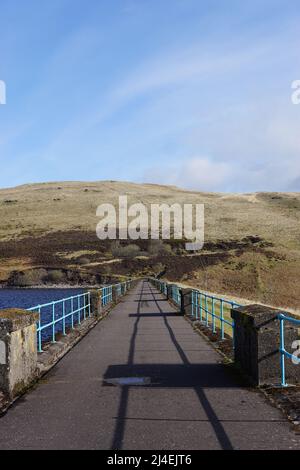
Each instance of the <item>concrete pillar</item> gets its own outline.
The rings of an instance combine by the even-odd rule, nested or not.
[[[97,289],[93,289],[95,290],[90,290],[91,296],[91,311],[92,315],[97,316],[95,317],[103,315],[102,314],[103,309],[102,306],[102,294],[101,290]]]
[[[112,289],[112,293],[113,303],[116,304],[118,303],[120,296],[121,298],[121,293],[116,285],[113,285]]]
[[[169,283],[166,283],[166,292],[165,296],[168,301],[169,299],[170,292],[169,287]]]
[[[280,327],[278,318],[279,310],[259,305],[251,305],[233,309],[232,308],[231,315],[235,322],[234,337],[235,353],[235,361],[241,368],[244,373],[254,385],[270,385],[279,384],[281,375],[279,346],[280,348]],[[287,381],[294,383],[300,381],[300,365],[293,365],[291,360],[286,359],[286,373]],[[298,340],[298,328],[291,324],[286,323],[285,328],[285,337],[286,349],[292,352],[291,348],[293,341]]]
[[[192,318],[192,289],[184,288],[185,289],[181,289],[181,314],[189,317]]]
[[[36,323],[38,319],[38,314],[18,309],[10,309],[0,311],[0,390],[11,399],[17,396],[26,390],[34,381],[37,377],[37,331]]]
[[[167,287],[167,300],[171,301],[172,299],[172,284],[168,284]]]

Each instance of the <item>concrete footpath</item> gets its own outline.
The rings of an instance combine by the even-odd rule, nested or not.
[[[141,282],[113,310],[109,316],[99,324],[53,368],[37,386],[17,402],[0,420],[0,449],[126,449],[135,450],[146,449],[165,450],[220,449],[300,449],[300,436],[296,436],[281,413],[270,405],[260,393],[249,390],[240,383],[228,366],[221,364],[221,358],[213,348],[192,329],[188,322],[178,315],[173,307],[147,282]],[[134,385],[128,379],[121,387],[116,379],[139,377],[139,385]]]

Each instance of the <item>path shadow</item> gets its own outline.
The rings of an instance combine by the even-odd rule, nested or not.
[[[243,384],[235,381],[230,374],[226,371],[226,367],[222,364],[154,364],[136,364],[114,365],[108,368],[104,376],[104,381],[115,378],[134,377],[148,377],[152,380],[151,384],[142,386],[153,388],[192,388],[196,389],[201,388],[240,388]]]
[[[157,317],[162,318],[162,314],[158,312],[159,313],[152,312],[154,313],[136,314],[130,314],[127,316],[134,318],[138,318],[136,317],[143,318],[148,318]],[[178,319],[179,314],[175,312],[171,311],[173,312],[168,312],[164,313],[164,317],[177,317]]]
[[[114,379],[122,377],[151,377],[151,385],[143,385],[143,387],[168,388],[188,388],[194,390],[198,398],[199,402],[206,414],[208,420],[211,424],[221,448],[225,450],[231,450],[233,447],[228,436],[213,407],[207,397],[205,392],[205,388],[232,388],[242,386],[232,378],[223,364],[191,364],[179,343],[168,321],[168,317],[178,316],[177,312],[163,312],[160,304],[162,300],[147,282],[143,281],[141,290],[138,301],[137,313],[128,315],[131,317],[136,318],[130,343],[128,358],[127,363],[118,365],[109,366],[105,374],[104,379]],[[168,332],[171,340],[178,353],[181,362],[178,364],[134,364],[134,358],[135,344],[138,333],[138,328],[140,320],[145,317],[161,317]],[[132,386],[124,385],[121,389],[121,394],[115,429],[111,447],[112,450],[122,450],[126,424],[126,419],[130,390]],[[146,300],[154,302],[158,309],[158,313],[141,314],[141,305]],[[146,293],[152,299],[145,299]]]

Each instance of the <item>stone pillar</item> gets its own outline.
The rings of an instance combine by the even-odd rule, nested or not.
[[[192,318],[192,289],[184,288],[182,289],[181,290],[181,314],[189,317]]]
[[[118,288],[116,285],[113,285],[112,288],[112,292],[113,304],[117,304],[119,300],[120,296],[121,298],[121,293],[119,293]]]
[[[127,290],[127,288],[126,283],[122,283],[121,294],[122,296],[126,294]]]
[[[10,309],[0,311],[0,390],[11,399],[17,396],[26,390],[34,381],[37,377],[37,328],[36,323],[38,319],[38,314],[18,309]]]
[[[91,296],[91,312],[93,316],[97,317],[102,315],[103,308],[102,307],[102,293],[100,289],[93,289],[95,290],[90,290]]]
[[[241,368],[244,373],[254,385],[270,385],[279,384],[281,375],[279,346],[280,348],[280,328],[278,316],[283,311],[259,305],[251,305],[232,309],[231,315],[235,323],[234,335],[235,353],[235,361]],[[293,365],[290,359],[286,359],[286,379],[292,383],[300,382],[300,365]],[[298,329],[293,325],[286,322],[285,327],[285,337],[286,349],[292,352],[291,349],[292,342],[298,339]]]
[[[168,284],[167,287],[167,300],[170,300],[168,301],[172,300],[172,284]]]

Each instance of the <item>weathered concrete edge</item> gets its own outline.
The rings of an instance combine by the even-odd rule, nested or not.
[[[50,370],[75,346],[100,322],[105,319],[111,310],[115,305],[112,305],[104,311],[102,315],[98,317],[91,317],[90,319],[86,319],[81,325],[77,325],[70,333],[61,340],[54,344],[50,343],[44,353],[41,354],[38,359],[38,380]],[[44,362],[40,360],[47,354],[47,361]],[[59,350],[56,352],[57,346],[59,346]]]
[[[2,398],[0,393],[0,417],[4,415],[14,403],[36,386],[43,376],[45,375],[69,352],[99,323],[106,318],[111,311],[116,306],[116,302],[106,307],[101,316],[96,317],[92,317],[92,321],[87,320],[80,325],[76,325],[73,331],[64,338],[67,342],[59,341],[54,345],[49,344],[47,351],[51,351],[52,345],[54,350],[56,345],[60,344],[62,345],[61,350],[56,353],[58,354],[49,354],[49,362],[43,365],[42,361],[38,361],[38,366],[37,377],[31,384],[12,400],[10,400],[5,396]],[[125,298],[123,296],[120,302]],[[41,354],[48,354],[46,352]]]
[[[294,419],[290,414],[286,407],[278,400],[272,394],[270,389],[262,387],[261,386],[258,390],[258,391],[263,394],[266,400],[276,408],[281,411],[284,416],[290,422],[291,426],[296,433],[299,433],[300,429],[300,424],[296,424]],[[299,412],[298,411],[295,407],[295,412]]]
[[[192,327],[195,332],[210,344],[213,348],[215,350],[222,356],[226,363],[230,363],[234,364],[234,361],[228,356],[218,347],[218,343],[216,342],[211,341],[211,340],[203,331],[198,328],[197,327],[197,321],[191,319],[191,317],[187,315],[182,316]]]

